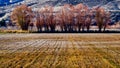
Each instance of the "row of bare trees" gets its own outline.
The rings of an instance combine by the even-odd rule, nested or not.
[[[42,9],[33,12],[32,9],[25,5],[23,5],[16,7],[13,11],[11,15],[11,21],[12,19],[13,23],[17,23],[21,28],[23,30],[28,30],[28,26],[31,26],[32,28],[33,25],[37,27],[38,31],[43,31],[44,28],[44,31],[55,31],[56,27],[60,27],[60,30],[63,31],[82,31],[80,30],[84,31],[86,28],[88,32],[89,31],[91,24],[93,21],[96,22],[100,32],[103,27],[104,29],[105,30],[107,26],[110,21],[110,13],[103,8],[102,7],[90,8],[88,6],[81,4],[75,5],[75,6],[67,4],[63,6],[62,6],[61,10],[60,10],[56,12],[54,11],[54,7],[50,6],[47,6]]]

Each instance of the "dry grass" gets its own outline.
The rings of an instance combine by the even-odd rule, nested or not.
[[[14,68],[23,68],[21,67],[28,68],[120,68],[120,35],[118,34],[4,34],[0,35],[0,68],[9,68],[7,67]]]
[[[0,30],[0,33],[30,33],[30,31],[18,30]]]

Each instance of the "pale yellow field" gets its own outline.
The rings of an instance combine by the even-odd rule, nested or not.
[[[120,68],[120,34],[0,34],[0,68]]]

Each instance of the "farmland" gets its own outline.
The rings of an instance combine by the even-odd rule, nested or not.
[[[71,34],[64,34],[60,33],[62,34],[0,34],[0,68],[41,68],[120,68],[120,35],[118,34]]]

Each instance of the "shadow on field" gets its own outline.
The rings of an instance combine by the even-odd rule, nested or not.
[[[92,30],[88,31],[47,31],[35,32],[31,32],[34,33],[120,33],[120,31],[112,31],[106,30],[108,31],[103,31],[99,32],[101,31],[95,31]]]

